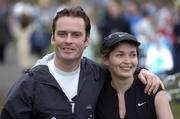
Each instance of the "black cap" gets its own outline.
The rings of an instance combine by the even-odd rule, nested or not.
[[[123,41],[123,42],[125,41],[133,43],[138,47],[140,44],[139,40],[138,42],[136,38],[136,37],[128,33],[122,32],[116,32],[114,33],[113,33],[106,37],[104,39],[102,42],[102,46],[101,51],[103,54],[107,52],[114,46],[118,43]]]

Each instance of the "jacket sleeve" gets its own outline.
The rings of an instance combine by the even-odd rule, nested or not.
[[[135,77],[138,78],[138,76],[141,70],[144,69],[149,70],[144,67],[140,66],[138,66],[135,71],[134,74]]]
[[[10,90],[4,102],[4,104],[2,110],[0,119],[31,119],[32,114],[33,100],[33,81],[31,77],[27,74],[26,74],[20,78],[16,81]]]

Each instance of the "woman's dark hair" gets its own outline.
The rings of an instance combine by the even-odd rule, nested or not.
[[[105,53],[101,53],[102,55],[102,57],[104,57],[108,58],[110,53],[116,48],[119,43],[118,43],[113,46],[113,47],[106,51],[103,52]],[[136,49],[137,53],[138,58],[139,57],[141,50],[138,46]],[[128,44],[136,46],[133,42],[128,42]],[[121,41],[121,43],[126,43],[126,41]]]

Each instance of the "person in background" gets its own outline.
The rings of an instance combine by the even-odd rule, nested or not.
[[[10,27],[10,13],[9,6],[8,6],[6,1],[2,0],[0,2],[0,63],[4,63],[6,59],[6,50],[8,45],[12,38]]]
[[[177,7],[177,19],[173,28],[173,33],[174,31],[176,41],[174,45],[174,54],[175,52],[174,59],[174,73],[176,73],[180,72],[180,61],[179,63],[180,59],[180,4],[178,9]]]
[[[33,23],[32,16],[31,17],[30,13],[22,11],[19,16],[19,21],[14,21],[12,31],[13,35],[17,42],[16,43],[17,55],[18,65],[19,67],[23,72],[29,68],[32,67],[35,62],[38,58],[38,56],[34,54],[32,54],[31,49],[31,41],[30,43],[31,36],[33,32],[35,29],[35,24]]]
[[[102,66],[82,56],[84,49],[88,46],[89,40],[89,36],[91,27],[89,18],[81,7],[77,7],[69,8],[65,8],[60,11],[59,10],[53,20],[52,26],[52,30],[51,43],[54,47],[56,53],[48,54],[36,63],[37,64],[24,74],[22,76],[19,80],[17,80],[9,92],[3,106],[1,114],[1,119],[43,119],[47,118],[52,119],[94,119],[94,112],[98,98],[100,92],[104,84],[105,80],[108,75],[107,70]],[[156,91],[159,86],[160,79],[155,75],[144,69],[140,69],[142,70],[137,70],[137,75],[139,75],[141,80],[147,82],[147,86],[141,91],[149,92]]]
[[[138,61],[139,49],[140,42],[137,41],[136,37],[130,34],[123,32],[114,32],[108,36],[103,40],[102,49],[102,59],[103,63],[108,69],[111,75],[107,81],[106,81],[104,86],[101,91],[97,105],[95,113],[95,119],[156,119],[154,118],[163,119],[173,119],[173,117],[168,100],[166,96],[166,92],[160,88],[158,89],[157,93],[148,95],[143,92],[145,86],[134,73],[138,65]]]
[[[111,0],[113,1],[109,1],[105,7],[105,10],[103,15],[100,16],[104,16],[98,21],[98,27],[101,37],[101,41],[108,35],[114,32],[117,32],[118,31],[131,33],[132,32],[130,26],[129,22],[126,19],[123,13],[124,12],[123,10],[123,6],[120,1],[115,0]]]

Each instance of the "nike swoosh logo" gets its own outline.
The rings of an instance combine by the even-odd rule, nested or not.
[[[141,103],[138,103],[138,106],[141,106],[147,103],[145,102]]]

